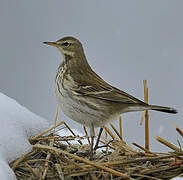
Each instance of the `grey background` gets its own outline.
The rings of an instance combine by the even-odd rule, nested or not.
[[[179,0],[170,1],[166,0],[156,0],[150,1],[146,0],[132,1],[114,1],[98,0],[92,1],[72,0],[33,0],[29,1],[21,0],[14,1],[10,0],[0,0],[0,91],[13,98],[32,111],[46,118],[51,122],[53,122],[56,110],[56,102],[53,89],[53,85],[56,69],[60,62],[60,53],[54,48],[48,47],[41,43],[44,41],[57,40],[69,34],[78,38],[82,41],[87,58],[94,70],[108,82],[117,87],[143,100],[143,79],[147,79],[150,92],[149,103],[176,107],[179,111],[179,114],[173,115],[156,112],[150,112],[150,124],[151,148],[155,151],[167,149],[154,140],[154,135],[159,135],[175,143],[182,138],[176,134],[173,122],[183,128],[182,121],[183,109],[182,90],[183,86],[182,82],[183,54],[183,1]],[[129,143],[134,142],[144,145],[144,127],[139,125],[142,112],[123,114],[124,139]],[[59,119],[69,122],[70,126],[81,129],[81,125],[75,123],[60,113]],[[118,120],[114,124],[118,127]]]

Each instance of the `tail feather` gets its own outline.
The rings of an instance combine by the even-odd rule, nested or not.
[[[150,109],[152,110],[161,111],[162,112],[176,114],[177,112],[177,110],[171,107],[166,107],[153,105],[149,105]]]

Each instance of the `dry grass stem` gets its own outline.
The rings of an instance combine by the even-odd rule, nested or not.
[[[105,131],[110,135],[112,139],[116,139],[116,136],[112,133],[110,129],[105,126],[104,127]]]
[[[149,136],[149,119],[148,110],[146,110],[145,113],[145,149],[149,150],[150,149]],[[149,104],[148,103],[148,93],[147,80],[145,80],[143,81],[144,85],[144,99],[145,103]]]
[[[54,126],[56,127],[57,122],[58,118],[59,109],[59,105],[57,105],[56,116],[55,115]],[[54,128],[54,130],[55,130],[55,129]]]
[[[147,149],[146,149],[140,145],[136,143],[133,142],[132,144],[142,150],[146,152],[147,153],[152,153]]]
[[[183,137],[183,132],[177,125],[176,127],[176,131]]]
[[[62,169],[60,165],[61,164],[55,164],[55,167],[58,173],[59,177],[60,180],[64,180],[65,179],[63,174]]]
[[[122,138],[120,135],[120,134],[112,123],[110,123],[110,125],[116,134],[121,140]]]
[[[88,143],[90,146],[90,141],[87,130],[85,126],[83,126],[84,131],[87,138]]]
[[[67,124],[67,123],[64,122],[64,124],[71,133],[75,136],[76,136],[74,132],[72,130]],[[82,144],[81,140],[78,140],[78,141],[82,146]]]
[[[180,152],[182,150],[164,139],[158,136],[156,136],[155,139],[161,143],[165,145],[173,150]]]
[[[12,165],[12,169],[15,170],[18,165],[27,157],[31,154],[25,154],[23,155],[15,161],[14,162]],[[33,151],[32,153],[34,153]]]
[[[37,177],[37,174],[33,168],[26,162],[25,161],[25,165],[30,171],[33,175],[35,177]]]
[[[57,127],[62,125],[63,123],[64,125],[64,121],[59,122],[55,127],[55,125],[48,129],[35,136],[34,137],[29,139],[31,141],[37,140],[35,139],[46,134],[51,131]]]
[[[45,169],[43,173],[42,179],[44,180],[46,177],[47,172],[49,167],[49,165],[48,161],[45,162]],[[50,160],[51,154],[52,153],[48,152],[46,158],[47,159],[45,160]],[[53,145],[53,141],[54,143],[53,139],[50,143],[50,147],[54,146]]]

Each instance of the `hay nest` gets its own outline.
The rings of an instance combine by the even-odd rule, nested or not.
[[[76,136],[72,130],[68,126],[64,121],[58,124],[62,124],[72,131],[73,136],[62,137],[51,131],[55,126],[35,137],[29,140],[34,148],[30,153],[24,155],[13,162],[10,165],[14,171],[18,180],[23,179],[33,180],[40,179],[54,180],[61,179],[59,180],[70,179],[123,179],[170,179],[174,177],[183,175],[183,154],[182,150],[161,138],[157,136],[157,140],[175,150],[173,152],[165,153],[153,153],[146,149],[135,143],[133,144],[141,149],[140,151],[134,150],[122,140],[120,133],[113,134],[106,126],[105,128],[106,132],[114,140],[106,140],[104,137],[104,141],[101,140],[105,147],[101,151],[97,151],[92,162],[88,157],[89,145],[82,143],[83,139],[88,139],[88,136],[82,137]],[[178,128],[175,129],[179,131],[183,132]],[[70,142],[74,140],[75,144]],[[43,134],[48,133],[48,136]]]

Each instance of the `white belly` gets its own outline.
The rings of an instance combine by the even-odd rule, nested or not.
[[[101,127],[108,123],[109,122],[116,119],[119,115],[120,114],[111,114],[106,116],[106,114],[97,110],[95,110],[90,108],[89,109],[87,105],[83,105],[80,101],[75,101],[67,95],[67,93],[62,88],[62,95],[60,95],[60,93],[56,87],[55,90],[57,101],[61,109],[64,113],[66,115],[73,120],[84,125],[88,127],[91,127],[93,123],[94,127]],[[75,98],[77,98],[76,96]]]

